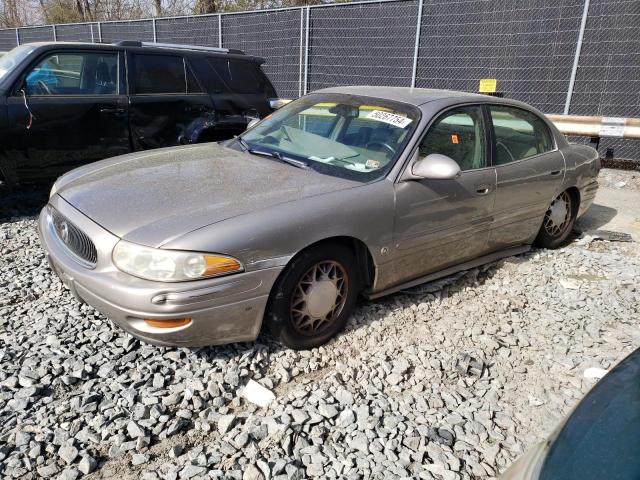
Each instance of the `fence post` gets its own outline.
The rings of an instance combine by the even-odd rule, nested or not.
[[[53,38],[54,42],[57,42],[57,31],[55,23],[53,26],[52,24]]]
[[[17,45],[18,47],[20,44],[19,29],[17,28],[15,28],[15,33]]]
[[[581,24],[577,41],[573,65],[570,78],[566,99],[563,113],[568,116],[570,107],[579,61],[588,14],[590,0],[585,0],[584,5]]]
[[[156,23],[156,19],[154,16],[152,19],[153,38],[154,43],[157,43],[157,36]]]
[[[303,86],[303,46],[304,24],[304,7],[300,7],[300,33],[299,56],[299,82],[298,97],[302,96]]]
[[[416,29],[414,51],[412,71],[411,84],[410,83],[411,88],[415,88],[416,80],[417,68],[419,48],[421,31],[421,24],[423,8],[423,0],[419,0],[418,9]]]
[[[308,76],[309,54],[309,36],[310,14],[310,10],[308,6],[306,8],[306,15],[305,38],[305,54],[304,71],[304,75],[303,94],[307,94],[308,84]]]
[[[102,37],[101,22],[97,22],[98,32],[98,42],[101,43],[102,43]]]
[[[218,44],[219,48],[222,48],[223,44],[222,31],[222,16],[219,12],[218,17]]]

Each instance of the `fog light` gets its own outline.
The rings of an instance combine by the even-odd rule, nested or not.
[[[191,323],[192,318],[180,318],[178,319],[144,319],[145,323],[153,327],[160,328],[173,328],[187,325]]]

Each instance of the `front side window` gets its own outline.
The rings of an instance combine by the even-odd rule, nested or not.
[[[448,111],[441,116],[436,121],[429,129],[422,141],[419,148],[419,156],[423,157],[434,153],[448,156],[458,163],[462,171],[483,168],[486,164],[485,139],[482,109],[478,106],[456,108]]]
[[[111,95],[118,94],[119,75],[118,53],[96,52],[90,53],[56,53],[43,58],[27,75],[25,81],[25,87],[27,95]]]
[[[304,161],[311,167],[321,172],[342,177],[365,181],[377,179],[390,170],[414,131],[420,115],[418,109],[409,105],[376,98],[341,94],[312,94],[293,102],[274,113],[241,136],[252,149],[285,155]]]
[[[502,106],[489,106],[495,135],[496,154],[495,165],[501,165],[520,160],[553,150],[554,146],[551,134],[545,122],[536,115],[528,111],[514,107]]]
[[[183,58],[179,56],[136,54],[134,57],[134,76],[135,92],[138,94],[187,94],[187,77]]]

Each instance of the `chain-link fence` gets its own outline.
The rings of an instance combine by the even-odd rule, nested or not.
[[[19,44],[38,41],[114,42],[120,40],[136,40],[235,48],[266,59],[264,67],[282,97],[294,97],[325,86],[364,84],[425,87],[477,91],[480,78],[497,78],[499,91],[506,96],[527,102],[547,113],[633,117],[640,117],[640,0],[530,0],[524,3],[505,0],[380,0],[352,3],[285,8],[263,11],[123,21],[0,29],[0,50],[8,50]],[[640,160],[640,142],[604,138],[601,145],[603,155],[607,148],[614,148],[616,157]]]

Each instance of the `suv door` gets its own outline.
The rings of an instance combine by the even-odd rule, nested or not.
[[[564,178],[565,166],[564,158],[556,146],[550,129],[544,120],[534,113],[517,107],[502,105],[487,105],[491,121],[494,155],[493,155],[497,178],[494,227],[490,237],[490,247],[495,250],[515,245],[532,242],[541,226],[545,213],[556,196]]]
[[[16,162],[16,171],[19,179],[53,178],[77,166],[105,158],[126,153],[130,150],[127,114],[128,110],[122,70],[124,64],[122,55],[117,51],[101,50],[90,51],[51,51],[42,55],[26,70],[7,100],[11,143],[20,157]]]
[[[214,116],[213,104],[208,94],[204,92],[186,59],[182,55],[161,53],[129,53],[130,57],[129,81],[132,91],[130,97],[130,127],[134,149],[140,150],[199,142],[201,133],[212,124]]]
[[[495,171],[488,163],[488,139],[482,107],[473,105],[453,108],[442,113],[429,129],[419,145],[419,158],[435,153],[449,156],[458,163],[462,171],[458,178],[450,180],[423,179],[402,181],[396,184],[395,242],[397,259],[396,264],[398,281],[413,278],[475,258],[487,252],[487,243],[493,218],[495,187]]]

